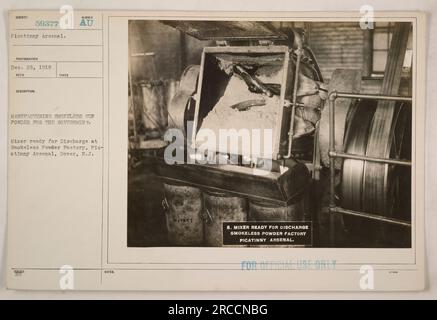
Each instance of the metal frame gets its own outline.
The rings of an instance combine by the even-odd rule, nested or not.
[[[205,63],[206,55],[212,54],[225,53],[235,54],[236,53],[246,53],[269,54],[284,54],[284,72],[282,82],[283,80],[282,86],[286,87],[284,82],[287,78],[287,72],[289,65],[289,47],[285,45],[275,45],[271,46],[220,46],[206,47],[203,49],[200,66],[199,75],[197,83],[195,103],[195,109],[192,129],[190,133],[187,132],[187,140],[190,144],[192,148],[195,148],[195,138],[197,134],[197,128],[199,121],[199,115],[202,96],[203,77],[205,72]],[[280,150],[281,132],[281,127],[276,126],[274,133],[275,141],[273,148],[273,154],[272,152],[273,159],[278,159],[282,157]],[[289,105],[285,98],[285,89],[281,89],[280,100],[280,106]],[[277,114],[276,122],[282,125],[284,114],[283,110]]]
[[[335,102],[337,98],[364,99],[370,99],[394,101],[412,101],[411,97],[366,94],[357,94],[332,91],[329,95],[329,146],[330,168],[330,204],[329,202],[331,242],[334,244],[335,238],[335,226],[334,213],[339,213],[383,222],[407,227],[411,227],[411,223],[406,221],[358,211],[348,210],[335,205],[335,158],[340,158],[361,160],[395,165],[408,166],[412,165],[411,161],[400,160],[396,159],[371,157],[335,151]]]
[[[287,154],[283,158],[287,159],[291,158],[292,154],[292,146],[294,135],[294,124],[297,102],[298,79],[298,78],[301,60],[303,53],[303,49],[299,47],[296,51],[297,56],[296,60],[295,73],[293,91],[292,103],[290,105],[292,109],[291,108],[291,113],[290,128],[288,134],[288,141]]]

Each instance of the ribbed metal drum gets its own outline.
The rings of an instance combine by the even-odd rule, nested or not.
[[[347,209],[355,210],[407,221],[411,220],[410,209],[411,190],[410,186],[411,168],[351,159],[346,159],[343,164],[341,180],[341,206]],[[403,159],[411,159],[411,106],[404,103],[398,103],[393,106],[394,110],[390,120],[390,132],[387,136],[384,132],[371,133],[371,125],[376,126],[375,113],[377,102],[368,100],[359,102],[352,115],[345,139],[345,151],[352,154],[366,155],[369,149],[370,141],[374,144],[386,142],[387,146],[382,147],[388,149],[384,158]],[[351,241],[357,242],[358,246],[364,247],[385,246],[393,246],[408,247],[410,243],[410,229],[384,224],[380,222],[344,215],[343,219]],[[374,170],[373,174],[366,176],[366,171],[370,167]],[[380,119],[379,123],[383,128],[387,125]]]
[[[245,198],[235,196],[225,193],[213,192],[208,190],[203,193],[204,202],[205,224],[205,244],[208,246],[219,247],[223,246],[223,222],[242,222],[247,221],[247,204]]]
[[[378,102],[370,100],[359,101],[359,102],[350,109],[350,123],[346,130],[345,139],[345,149],[347,153],[365,155],[369,128]],[[363,173],[365,162],[361,160],[345,159],[343,163],[343,169],[341,177],[342,206],[347,209],[358,211],[362,211],[363,182]],[[350,237],[357,241],[357,245],[364,246],[369,243],[369,239],[375,238],[372,235],[377,232],[378,226],[377,222],[344,215],[343,220]]]
[[[165,196],[163,201],[163,205],[165,210],[168,238],[170,245],[183,246],[194,246],[201,245],[203,242],[202,195],[200,189],[194,187],[163,182]]]

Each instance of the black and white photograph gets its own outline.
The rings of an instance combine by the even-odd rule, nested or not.
[[[160,20],[130,19],[128,23],[128,73],[126,79],[128,107],[128,157],[127,247],[188,247],[285,248],[412,248],[412,158],[414,154],[413,120],[415,109],[412,103],[415,55],[412,23],[391,19],[371,21],[336,21]]]
[[[365,297],[421,291],[426,295],[432,255],[435,219],[431,204],[434,179],[430,171],[433,130],[433,101],[427,94],[434,84],[429,34],[427,12],[405,7],[403,11],[360,4],[332,12],[324,8],[283,4],[273,9],[230,8],[226,11],[192,10],[177,7],[121,10],[81,9],[66,4],[57,10],[10,9],[7,16],[7,113],[7,224],[5,277],[7,289],[19,291],[128,291],[155,297],[191,293],[201,300],[210,294],[231,299],[216,315],[259,315],[261,304],[233,304],[240,296],[270,298],[291,293],[289,297],[329,297],[332,291],[345,298],[362,291]],[[196,304],[175,304],[162,310],[166,316],[215,314],[213,305],[195,310]]]

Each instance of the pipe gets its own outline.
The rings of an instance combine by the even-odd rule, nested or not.
[[[350,210],[344,209],[340,207],[332,207],[334,208],[330,208],[332,212],[355,216],[369,219],[384,222],[403,226],[407,227],[411,227],[411,223],[406,221],[387,217],[382,216],[373,214],[366,213]]]
[[[330,220],[330,237],[331,245],[335,246],[335,227],[334,212],[332,209],[336,207],[335,200],[335,158],[330,155],[329,163],[330,161],[330,200],[329,204]],[[329,155],[331,152],[335,152],[335,101],[337,97],[337,91],[333,91],[328,95],[329,105]]]
[[[379,95],[377,94],[355,94],[340,92],[336,92],[334,100],[337,98],[353,98],[370,99],[381,100],[402,101],[412,102],[412,97],[398,96]]]
[[[303,52],[302,48],[301,47],[296,50],[297,54],[295,73],[294,83],[293,94],[293,98],[291,108],[291,112],[290,129],[288,133],[289,138],[288,141],[288,149],[287,154],[283,157],[287,159],[291,157],[292,153],[291,154],[294,131],[294,128],[295,110],[297,102],[297,93],[298,87],[299,71],[300,63]]]
[[[134,101],[133,82],[132,84],[133,79],[132,78],[131,63],[129,58],[128,69],[129,83],[130,93],[130,97],[133,115],[133,125],[134,137],[135,143],[138,143],[138,137],[136,121],[136,109]]]
[[[142,52],[140,53],[135,53],[131,54],[131,57],[140,57],[151,56],[155,56],[155,53],[153,52]]]
[[[291,107],[292,109],[291,115],[290,128],[288,134],[289,137],[288,142],[288,147],[287,154],[283,157],[286,159],[291,158],[292,152],[291,154],[294,131],[294,126],[295,110],[297,103],[297,94],[298,86],[299,72],[300,64],[303,53],[303,40],[300,34],[296,30],[292,30],[293,32],[293,48],[296,48],[296,52],[297,56],[296,61],[295,76],[294,80],[293,95]]]
[[[313,166],[312,175],[312,179],[317,180],[319,180],[319,172],[321,168],[320,162],[319,143],[319,139],[320,121],[317,121],[316,125],[315,126],[314,140],[313,149],[313,158],[312,162]]]
[[[354,154],[339,152],[334,151],[330,151],[328,156],[335,158],[342,158],[360,160],[382,163],[392,164],[404,166],[410,166],[412,165],[411,161],[392,159],[383,158],[371,157]]]

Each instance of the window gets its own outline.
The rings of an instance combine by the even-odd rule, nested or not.
[[[371,76],[382,76],[384,72],[386,64],[394,27],[394,23],[388,22],[376,22],[375,27],[373,31],[373,35],[372,42],[373,40],[372,61],[372,69]],[[411,69],[412,61],[412,32],[410,31],[403,67],[405,73],[409,73]]]

